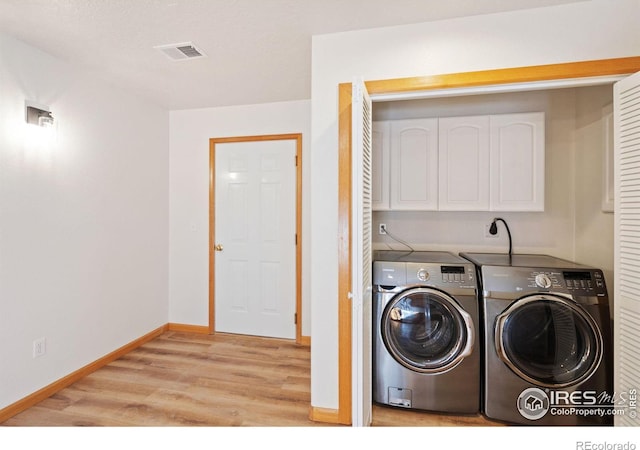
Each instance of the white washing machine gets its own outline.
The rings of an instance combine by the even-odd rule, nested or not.
[[[381,251],[374,254],[373,273],[374,297],[373,316],[373,400],[378,403],[397,407],[456,413],[478,413],[480,405],[480,349],[478,339],[478,310],[476,277],[473,264],[453,254],[444,252],[413,252]]]
[[[481,289],[481,311],[484,327],[483,412],[489,418],[512,423],[536,425],[612,425],[613,395],[612,389],[612,344],[608,296],[603,271],[546,255],[517,255],[482,253],[460,253],[476,265]]]

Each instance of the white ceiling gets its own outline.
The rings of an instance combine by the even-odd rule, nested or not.
[[[578,0],[0,0],[0,30],[49,53],[105,77],[113,84],[134,91],[168,109],[182,109],[310,99],[311,71],[311,35],[440,20],[450,18],[571,3]],[[153,46],[192,41],[208,58],[172,62]]]

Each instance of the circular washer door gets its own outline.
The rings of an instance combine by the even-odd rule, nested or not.
[[[461,308],[453,298],[442,292],[431,288],[422,287],[408,290],[397,295],[386,306],[381,319],[382,338],[388,350],[397,362],[412,370],[424,373],[439,373],[452,369],[471,353],[475,337],[471,316]]]
[[[497,354],[514,372],[527,381],[537,385],[556,388],[565,387],[579,383],[590,377],[599,366],[602,356],[602,336],[593,319],[578,305],[572,301],[558,296],[548,295],[533,295],[514,302],[510,307],[497,317],[495,339]]]

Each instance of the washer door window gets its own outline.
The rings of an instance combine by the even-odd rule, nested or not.
[[[437,373],[449,370],[458,364],[471,353],[474,339],[472,319],[457,303],[453,298],[438,290],[427,288],[414,288],[400,294],[389,302],[385,309],[381,321],[382,338],[390,354],[402,365],[412,370],[425,373]]]
[[[602,337],[597,326],[591,317],[579,306],[570,300],[550,295],[534,295],[517,301],[497,317],[495,341],[499,357],[517,374],[524,379],[537,385],[556,388],[570,386],[586,380],[598,368],[602,355]]]

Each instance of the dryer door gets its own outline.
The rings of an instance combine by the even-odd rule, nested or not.
[[[539,294],[522,298],[513,303],[501,314],[497,317],[495,332],[495,342],[498,355],[514,372],[524,379],[536,385],[555,388],[570,386],[582,382],[591,376],[599,366],[602,356],[602,336],[598,327],[589,314],[573,301],[554,295]]]
[[[440,373],[452,369],[471,353],[475,337],[473,324],[470,315],[460,307],[454,299],[442,291],[424,287],[406,290],[389,301],[382,315],[380,326],[383,340],[388,350],[395,360],[409,369],[424,373]]]

